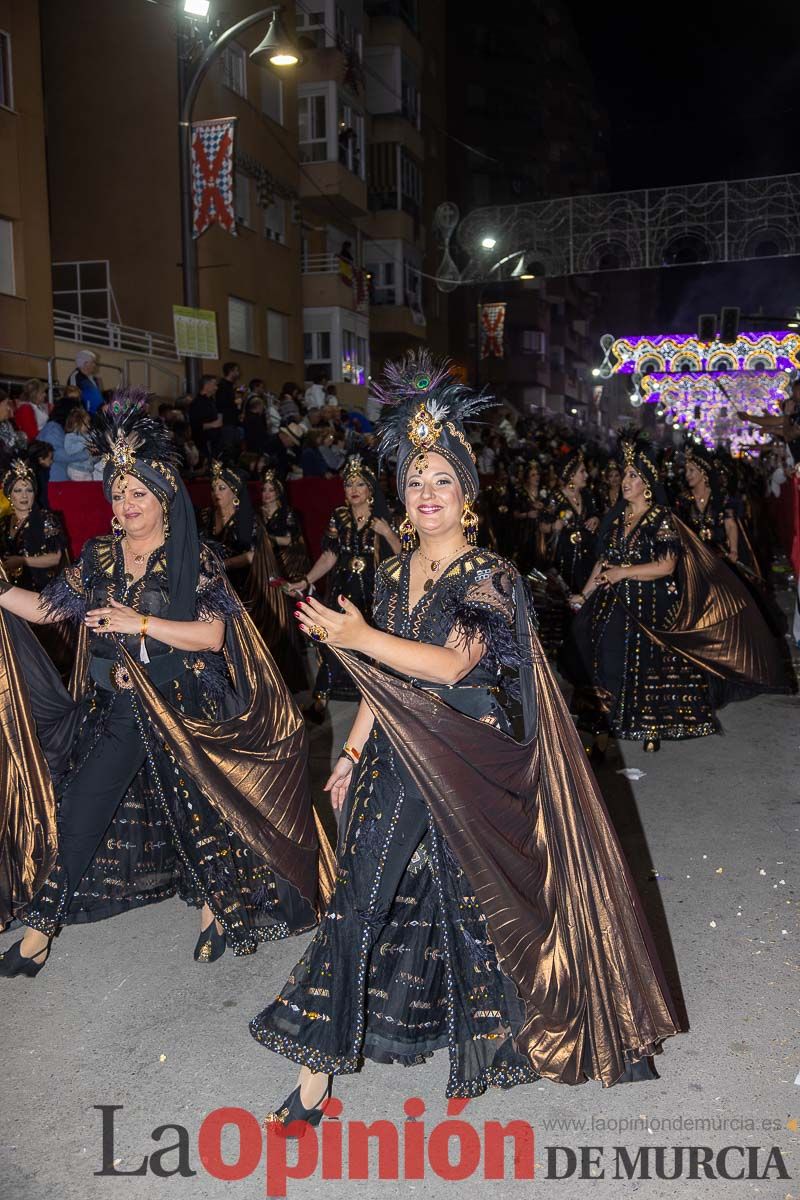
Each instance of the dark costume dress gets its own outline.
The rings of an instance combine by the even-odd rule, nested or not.
[[[284,498],[269,518],[262,518],[267,532],[272,539],[289,537],[292,541],[287,545],[279,545],[273,542],[275,556],[283,578],[290,580],[300,579],[306,574],[310,566],[309,557],[298,516]]]
[[[588,679],[607,714],[610,731],[618,738],[641,740],[652,738],[677,739],[706,736],[717,731],[707,674],[682,656],[665,651],[648,636],[643,626],[655,629],[669,628],[678,607],[680,576],[676,573],[647,581],[625,579],[594,591],[574,621],[572,635],[588,673]],[[653,505],[627,534],[622,510],[611,522],[598,547],[598,557],[612,566],[654,562],[671,555],[681,556],[681,542],[673,519],[667,508]],[[581,677],[570,660],[569,647],[565,659],[565,671],[577,684]]]
[[[587,528],[586,522],[598,515],[588,488],[584,488],[581,494],[581,511],[579,512],[565,492],[559,488],[550,495],[545,518],[549,524],[561,519],[563,528],[553,535],[551,561],[571,593],[579,593],[586,584],[597,557],[596,548],[596,535]]]
[[[327,603],[336,607],[338,595],[343,595],[358,607],[362,613],[369,614],[372,610],[376,568],[383,553],[384,541],[375,530],[372,517],[359,529],[351,510],[346,504],[333,510],[328,527],[322,541],[322,550],[336,554],[336,562],[328,574],[326,590]],[[323,646],[316,646],[320,656],[320,665],[314,687],[314,699],[326,702],[330,700],[356,700],[360,697],[352,679],[333,654]]]
[[[93,629],[88,636],[88,678],[76,712],[77,726],[69,754],[69,768],[58,784],[59,846],[57,864],[22,916],[26,923],[50,935],[62,924],[98,920],[177,893],[191,905],[210,904],[235,954],[250,954],[260,941],[281,938],[315,924],[314,907],[270,868],[269,860],[242,837],[208,797],[207,781],[193,775],[192,764],[157,733],[131,687],[125,687],[115,639]],[[169,601],[164,550],[152,554],[143,579],[128,583],[121,547],[109,535],[88,542],[79,561],[44,591],[52,610],[68,620],[79,623],[87,611],[114,598],[142,613],[162,616]],[[218,720],[235,707],[225,654],[179,652],[147,636],[148,676],[169,707],[182,717]],[[195,619],[231,619],[240,607],[225,583],[219,559],[207,548],[202,549]],[[138,634],[120,639],[133,656],[139,652]]]
[[[225,560],[237,557],[253,549],[257,534],[256,522],[248,503],[247,519],[243,522],[237,509],[219,530],[215,528],[216,510],[212,507],[201,510],[198,519],[198,526],[202,535],[222,548],[223,556]],[[229,580],[237,594],[241,597],[246,596],[249,576],[249,566],[245,565],[233,569],[227,572]]]
[[[566,822],[574,794],[588,788],[583,751],[544,745],[556,729],[576,741],[568,715],[552,716],[557,690],[538,650],[536,671],[547,673],[539,693],[539,751],[508,736],[520,705],[513,700],[526,652],[527,607],[515,569],[489,551],[474,548],[455,562],[409,612],[409,559],[391,558],[378,569],[374,613],[376,625],[400,637],[442,646],[457,621],[468,639],[480,634],[487,651],[469,675],[450,688],[362,667],[356,677],[376,718],[340,817],[336,885],[325,919],[278,997],[250,1023],[259,1043],[318,1072],[354,1073],[365,1059],[414,1065],[447,1046],[450,1062],[447,1096],[475,1096],[492,1086],[508,1087],[546,1077],[574,1083],[593,1076],[609,1083],[651,1075],[646,1059],[661,1037],[677,1031],[664,994],[656,988],[634,1038],[637,1049],[596,1052],[617,1036],[618,1021],[606,1011],[597,1025],[602,987],[591,997],[595,967],[576,965],[599,932],[588,932],[580,897],[592,891],[595,866],[566,883],[564,865],[585,834],[574,832],[555,853],[550,844],[565,835],[546,831],[554,787]],[[558,893],[574,896],[575,947],[556,913]],[[628,987],[627,951],[618,949],[611,989]],[[649,988],[650,966],[641,947],[636,984]],[[535,702],[527,689],[521,696],[527,734]],[[619,1008],[628,1015],[644,1010],[629,997]],[[582,778],[572,791],[572,769]],[[600,885],[611,896],[617,884]],[[616,919],[606,913],[606,932]]]
[[[545,565],[540,518],[545,506],[539,495],[532,499],[526,487],[522,487],[515,491],[513,503],[514,521],[514,540],[512,557],[522,574],[528,574],[532,569],[541,570]]]
[[[34,557],[55,553],[63,556],[67,548],[66,538],[58,518],[50,511],[34,504],[29,516],[14,529],[16,519],[13,510],[0,518],[0,557],[4,559],[11,556]],[[59,571],[61,563],[51,568],[32,567],[24,562],[10,577],[16,585],[39,593]]]

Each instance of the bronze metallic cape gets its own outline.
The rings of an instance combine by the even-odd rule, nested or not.
[[[227,822],[284,879],[321,912],[327,904],[332,890],[335,859],[325,832],[312,806],[308,783],[306,735],[302,719],[249,617],[244,614],[228,619],[225,653],[240,697],[248,698],[218,723],[178,715],[152,685],[137,661],[122,651],[148,721]],[[66,692],[56,672],[25,623],[0,612],[0,921],[5,921],[38,890],[52,868],[56,849],[55,803],[52,780],[63,774],[80,710]],[[74,700],[84,694],[87,678],[86,630],[82,626],[70,689]]]
[[[637,892],[572,720],[536,637],[526,619],[532,649],[537,729],[521,744],[496,728],[458,713],[437,696],[337,650],[423,797],[463,869],[487,919],[489,935],[503,970],[515,985],[527,1014],[514,1043],[543,1078],[574,1085],[592,1077],[609,1087],[628,1073],[631,1062],[658,1051],[660,1041],[681,1031]]]
[[[312,805],[307,760],[307,733],[301,716],[248,614],[242,613],[229,619],[225,652],[238,694],[248,696],[246,704],[233,716],[213,722],[176,713],[134,659],[122,650],[146,717],[157,736],[163,740],[213,806],[246,843],[266,859],[272,869],[321,912],[332,894],[335,857],[319,818]]]
[[[673,517],[680,536],[683,550],[680,566],[683,587],[677,613],[668,630],[643,628],[653,641],[683,656],[722,679],[734,683],[750,683],[766,689],[785,690],[787,683],[786,669],[778,644],[744,583],[724,561],[677,518]]]
[[[281,576],[281,571],[266,528],[261,526],[248,578],[245,600],[247,608],[291,690],[300,691],[310,686],[303,665],[304,648],[299,644],[296,623],[292,619],[289,598],[282,588],[271,586],[270,580]]]
[[[76,728],[72,707],[56,671],[26,624],[9,614],[0,611],[0,924],[5,924],[39,890],[55,864],[57,841],[55,795],[51,775],[62,772],[66,758],[63,752]],[[58,729],[52,754],[46,758],[37,735],[37,725]],[[37,676],[35,691],[45,699],[41,709],[32,701],[30,691],[33,675]]]

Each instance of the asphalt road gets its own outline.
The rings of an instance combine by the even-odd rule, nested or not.
[[[323,1178],[323,1166],[306,1161],[307,1179],[287,1181],[288,1196],[389,1200],[409,1193],[434,1198],[469,1196],[607,1198],[633,1194],[647,1198],[800,1197],[800,1074],[797,880],[800,699],[768,696],[725,711],[725,736],[665,747],[653,757],[628,744],[599,770],[602,787],[635,874],[674,991],[689,1018],[690,1032],[666,1044],[656,1081],[607,1089],[535,1084],[473,1100],[459,1118],[472,1126],[450,1145],[451,1162],[482,1156],[491,1136],[485,1122],[520,1120],[533,1126],[535,1180],[514,1179],[510,1154],[501,1181],[484,1180],[484,1157],[463,1182],[444,1179],[443,1132],[431,1133],[445,1118],[445,1052],[411,1070],[374,1065],[337,1083],[343,1121],[394,1121],[400,1130],[399,1178],[380,1180],[374,1150],[367,1180]],[[292,1089],[296,1068],[255,1044],[247,1022],[278,991],[303,948],[300,938],[262,947],[254,957],[201,966],[192,961],[196,915],[175,900],[117,919],[64,931],[37,980],[0,980],[3,1055],[0,1097],[0,1198],[11,1200],[88,1200],[118,1196],[133,1200],[255,1199],[268,1193],[264,1153],[245,1116],[243,1146],[253,1173],[241,1180],[218,1180],[201,1162],[197,1136],[207,1114],[227,1106],[260,1116]],[[411,1096],[425,1101],[424,1128],[431,1153],[422,1179],[403,1179],[404,1103]],[[331,723],[312,733],[314,777],[320,784],[349,724],[351,706],[335,705]],[[114,1138],[106,1150],[116,1172],[136,1170],[151,1155],[186,1138],[184,1165],[194,1175],[157,1176],[180,1165],[178,1150],[149,1161],[147,1175],[98,1176],[103,1160],[103,1113],[116,1104]],[[733,1182],[692,1171],[689,1147],[709,1147],[708,1167],[746,1176]],[[222,1137],[223,1156],[235,1164],[239,1139],[229,1126]],[[327,1174],[337,1174],[333,1122],[328,1120]],[[268,1190],[280,1192],[280,1158],[276,1151]],[[645,772],[637,780],[618,773],[627,767]],[[2,949],[19,934],[10,932],[0,939]],[[633,1179],[626,1179],[626,1153],[633,1166]],[[670,1147],[659,1164],[655,1146]],[[674,1147],[685,1147],[680,1169]],[[779,1158],[791,1178],[780,1178]],[[521,1147],[520,1170],[529,1158]]]

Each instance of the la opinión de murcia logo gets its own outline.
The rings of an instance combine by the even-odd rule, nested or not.
[[[285,1198],[289,1181],[317,1177],[323,1180],[423,1180],[431,1174],[452,1183],[480,1177],[485,1180],[534,1180],[536,1165],[543,1179],[696,1180],[704,1179],[745,1180],[791,1179],[778,1146],[729,1145],[716,1149],[702,1145],[577,1146],[550,1145],[540,1148],[538,1165],[534,1160],[535,1130],[526,1120],[486,1121],[479,1127],[460,1117],[470,1101],[463,1099],[448,1101],[446,1119],[427,1128],[424,1101],[413,1096],[404,1102],[405,1122],[341,1120],[344,1105],[335,1096],[326,1102],[324,1119],[318,1128],[306,1126],[299,1140],[288,1140],[281,1126],[263,1127],[254,1114],[238,1106],[215,1109],[202,1120],[193,1146],[188,1128],[175,1122],[156,1126],[149,1137],[159,1145],[136,1166],[123,1169],[114,1147],[122,1105],[94,1105],[102,1120],[102,1167],[94,1175],[108,1177],[153,1176],[161,1178],[197,1175],[197,1161],[206,1173],[223,1182],[240,1181],[263,1169],[266,1198]]]

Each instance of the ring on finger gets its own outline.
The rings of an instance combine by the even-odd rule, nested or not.
[[[323,642],[327,640],[329,635],[327,630],[319,624],[312,624],[308,630],[310,638],[316,642]]]

